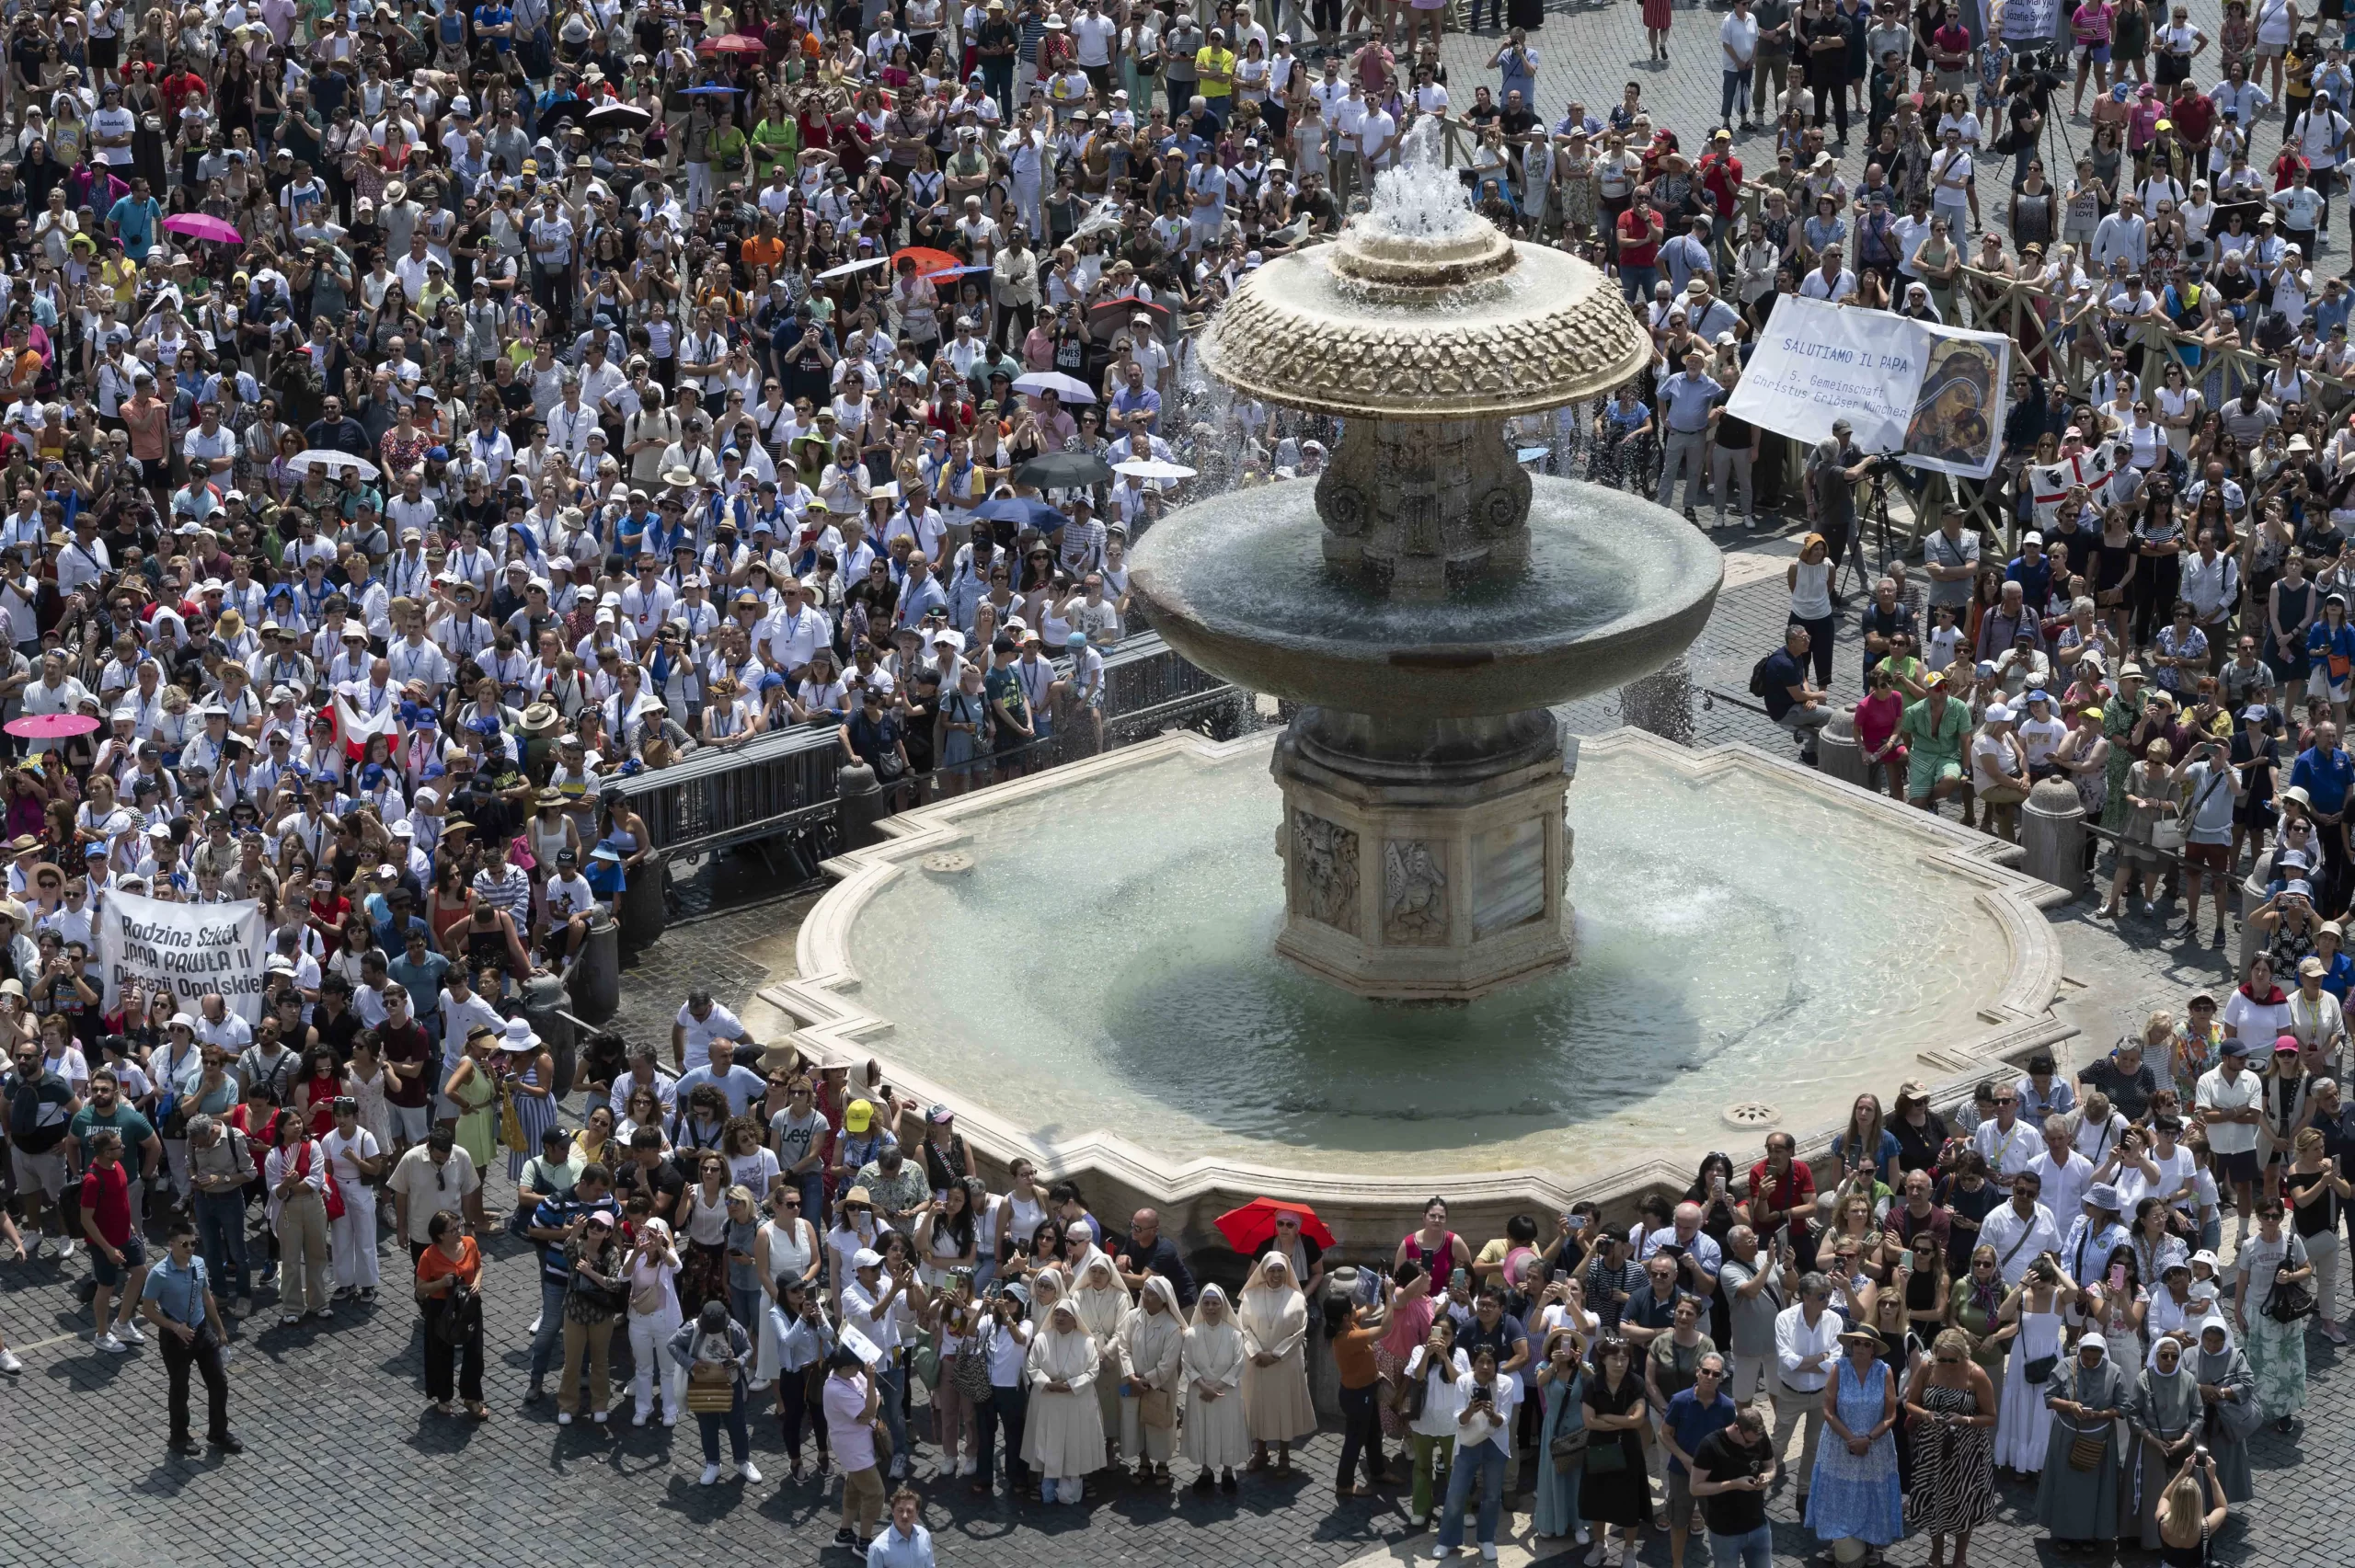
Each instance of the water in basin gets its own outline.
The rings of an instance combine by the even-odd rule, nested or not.
[[[1527,571],[1477,581],[1432,602],[1390,599],[1330,571],[1323,562],[1313,479],[1287,482],[1198,502],[1148,535],[1132,562],[1150,579],[1181,586],[1191,612],[1216,627],[1249,627],[1254,638],[1273,644],[1335,639],[1375,647],[1413,647],[1460,643],[1510,649],[1517,637],[1544,631],[1549,642],[1600,635],[1631,623],[1649,624],[1716,582],[1720,565],[1715,548],[1677,515],[1599,486],[1542,477],[1533,483]]]
[[[1295,973],[1271,953],[1282,906],[1273,841],[1281,806],[1257,750],[1212,763],[1179,755],[966,818],[974,870],[944,879],[910,867],[871,897],[850,934],[859,1007],[897,1024],[876,1049],[1048,1140],[1109,1129],[1177,1160],[1211,1156],[1322,1171],[1389,1174],[1537,1167],[1574,1179],[1659,1154],[1681,1160],[1744,1139],[1719,1121],[1728,1104],[1763,1098],[1792,1126],[1820,1127],[1866,1088],[1887,1095],[1922,1048],[1978,1031],[1974,1007],[1994,996],[2013,958],[2004,930],[1954,874],[1927,861],[1928,835],[1829,804],[1750,767],[1699,783],[1637,751],[1588,751],[1569,795],[1580,966],[1465,1008],[1406,1009],[1362,1001]]]

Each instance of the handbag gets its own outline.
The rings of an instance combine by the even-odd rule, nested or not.
[[[987,1359],[975,1342],[979,1336],[969,1334],[951,1365],[950,1379],[970,1405],[978,1405],[990,1400],[994,1393]]]
[[[455,1280],[452,1291],[441,1299],[438,1310],[429,1316],[428,1331],[436,1342],[447,1345],[461,1345],[466,1336],[468,1317],[477,1304],[477,1292],[462,1280]]]
[[[733,1408],[736,1395],[733,1370],[718,1363],[698,1361],[691,1367],[685,1398],[686,1408],[694,1413],[726,1413]]]
[[[937,1389],[941,1374],[941,1359],[936,1345],[929,1338],[914,1347],[910,1356],[912,1373],[927,1391]]]
[[[1419,1418],[1423,1413],[1427,1399],[1429,1373],[1412,1378],[1402,1377],[1395,1382],[1391,1406],[1402,1423],[1410,1423]]]
[[[2032,1358],[2024,1363],[2023,1373],[2025,1381],[2031,1385],[2039,1386],[2048,1381],[2059,1359],[2057,1355]]]
[[[1608,1475],[1623,1472],[1628,1468],[1624,1443],[1614,1441],[1601,1445],[1587,1444],[1583,1453],[1583,1471],[1589,1475]]]
[[[1590,1433],[1582,1427],[1575,1431],[1564,1433],[1552,1439],[1549,1448],[1556,1474],[1567,1474],[1580,1466],[1591,1450]]]
[[[2071,1470],[2080,1471],[2091,1471],[2098,1467],[2108,1445],[2107,1436],[2078,1435],[2073,1440],[2068,1450],[2067,1460]]]
[[[1170,1430],[1176,1424],[1174,1399],[1170,1391],[1163,1389],[1149,1389],[1137,1397],[1139,1423],[1144,1427],[1155,1430]]]
[[[2274,1322],[2285,1324],[2298,1322],[2313,1314],[2317,1309],[2314,1291],[2304,1283],[2284,1284],[2277,1283],[2272,1287],[2263,1310],[2264,1316]]]

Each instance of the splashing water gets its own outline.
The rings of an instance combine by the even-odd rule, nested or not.
[[[1479,220],[1469,205],[1469,195],[1459,176],[1444,161],[1439,119],[1429,115],[1419,118],[1402,139],[1402,155],[1396,166],[1376,175],[1370,209],[1361,221],[1375,233],[1404,239],[1438,240],[1458,238],[1473,232]]]

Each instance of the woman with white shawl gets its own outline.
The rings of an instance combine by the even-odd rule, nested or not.
[[[1057,1301],[1031,1345],[1027,1360],[1031,1387],[1026,1425],[1024,1457],[1040,1474],[1042,1501],[1077,1504],[1084,1496],[1084,1476],[1104,1466],[1106,1448],[1103,1425],[1093,1386],[1099,1377],[1100,1356],[1095,1343],[1070,1300]]]
[[[1261,1260],[1242,1292],[1236,1315],[1247,1356],[1242,1384],[1244,1413],[1254,1448],[1246,1468],[1255,1471],[1268,1466],[1267,1445],[1278,1445],[1278,1473],[1290,1473],[1289,1444],[1315,1432],[1317,1423],[1305,1372],[1304,1344],[1308,1324],[1305,1299],[1288,1258],[1281,1252],[1271,1252]]]
[[[1120,1326],[1135,1301],[1108,1255],[1099,1251],[1092,1253],[1078,1267],[1072,1302],[1080,1321],[1095,1342],[1105,1373],[1096,1383],[1099,1417],[1108,1440],[1123,1428],[1121,1381],[1116,1371],[1119,1356],[1117,1340]],[[1118,1464],[1117,1455],[1108,1455],[1107,1462]]]
[[[1147,1276],[1137,1305],[1125,1314],[1117,1334],[1120,1396],[1120,1452],[1136,1458],[1138,1482],[1166,1481],[1177,1435],[1177,1395],[1181,1371],[1185,1326],[1169,1280],[1155,1274]]]
[[[2264,1419],[2255,1377],[2242,1351],[2234,1344],[2227,1320],[2220,1314],[2208,1317],[2199,1327],[2198,1348],[2186,1359],[2197,1381],[2205,1413],[2202,1425],[2203,1440],[2215,1460],[2226,1501],[2246,1504],[2254,1494],[2246,1441]]]
[[[1223,1288],[1212,1283],[1201,1288],[1190,1324],[1182,1337],[1181,1366],[1184,1391],[1184,1411],[1180,1453],[1200,1469],[1193,1486],[1198,1493],[1211,1490],[1213,1470],[1219,1472],[1218,1484],[1230,1494],[1237,1490],[1234,1467],[1248,1459],[1251,1436],[1239,1391],[1248,1360],[1244,1337]]]
[[[2109,1344],[2101,1333],[2087,1332],[2046,1382],[2046,1398],[2051,1422],[2036,1502],[2036,1516],[2062,1552],[2078,1550],[2077,1543],[2108,1542],[2119,1535],[2123,1476],[2117,1434],[2118,1423],[2135,1404],[2135,1388],[2129,1373],[2112,1361]]]
[[[2151,1348],[2149,1367],[2139,1376],[2131,1424],[2139,1455],[2140,1536],[2144,1551],[2158,1551],[2161,1546],[2157,1509],[2168,1485],[2199,1442],[2204,1413],[2196,1375],[2191,1371],[2188,1338],[2163,1333]]]
[[[1046,1268],[1032,1276],[1029,1284],[1030,1296],[1027,1315],[1033,1327],[1034,1336],[1044,1332],[1055,1306],[1062,1303],[1067,1294],[1067,1278],[1059,1266]]]

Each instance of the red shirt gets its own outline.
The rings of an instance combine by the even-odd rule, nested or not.
[[[1715,203],[1718,216],[1729,217],[1734,212],[1742,181],[1743,166],[1740,160],[1730,155],[1711,154],[1703,158],[1701,164],[1701,184]]]
[[[1648,207],[1638,205],[1620,214],[1616,222],[1619,238],[1618,261],[1624,267],[1651,267],[1656,265],[1660,245],[1660,232],[1653,227],[1653,213]]]
[[[1786,1174],[1778,1182],[1772,1177],[1768,1162],[1763,1160],[1754,1164],[1750,1173],[1750,1190],[1753,1229],[1762,1239],[1778,1232],[1785,1224],[1787,1211],[1812,1201],[1816,1188],[1810,1166],[1795,1157]],[[1765,1207],[1775,1212],[1768,1214],[1760,1213],[1760,1200],[1763,1194]]]
[[[132,1233],[127,1166],[119,1159],[110,1164],[92,1163],[83,1178],[80,1199],[83,1215],[96,1218],[98,1230],[109,1245],[120,1248],[129,1242]]]
[[[2170,105],[2170,118],[2178,140],[2190,146],[2204,146],[2210,140],[2215,119],[2215,106],[2212,99],[2187,85],[2187,90]]]
[[[399,1030],[387,1027],[382,1031],[382,1052],[385,1061],[407,1067],[432,1063],[433,1052],[429,1037],[413,1019]],[[433,1087],[430,1070],[398,1082],[396,1086],[386,1089],[386,1103],[405,1108],[420,1108],[428,1104]]]

